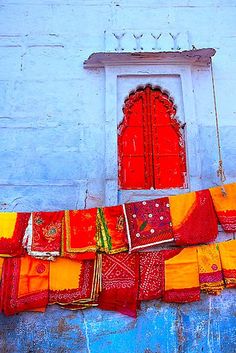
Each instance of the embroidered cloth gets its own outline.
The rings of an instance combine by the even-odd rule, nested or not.
[[[24,253],[24,249],[22,243],[26,228],[30,217],[30,213],[3,212],[0,212],[0,256],[4,257],[19,256]]]
[[[34,257],[45,258],[52,258],[60,255],[63,226],[64,216],[64,211],[57,211],[55,212],[33,212],[31,216],[29,224],[26,230],[25,236],[23,242],[24,245],[27,249],[28,254]]]
[[[200,286],[201,290],[208,293],[208,294],[219,295],[224,288],[223,274],[221,265],[220,256],[217,244],[208,244],[210,245],[205,245],[197,247],[198,260],[199,270],[199,274]]]
[[[118,253],[120,254],[108,255],[102,255],[102,291],[99,296],[99,307],[102,309],[116,311],[132,317],[137,317],[138,297],[138,289],[139,267],[139,254]]]
[[[98,209],[97,218],[97,239],[98,249],[103,252],[111,254],[127,251],[128,249],[127,233],[123,208],[120,204],[119,206],[106,207]]]
[[[140,277],[139,280],[139,289],[138,298],[140,301],[145,300],[149,300],[158,299],[162,297],[164,288],[164,259],[162,250],[161,252],[154,251],[152,252],[144,252],[139,254]]]
[[[125,204],[124,207],[126,217],[129,248],[130,252],[164,243],[173,241],[173,233],[171,220],[170,215],[170,210],[169,199],[167,197],[158,199],[140,202],[136,202]]]
[[[192,192],[169,197],[170,203],[170,208],[174,237],[176,245],[191,245],[211,242],[215,240],[218,233],[217,220],[209,190],[204,190],[202,191]]]
[[[168,302],[174,302],[179,303],[199,301],[200,299],[200,290],[199,277],[197,257],[197,252],[196,248],[184,248],[176,255],[166,260],[165,261],[165,288],[163,301]]]
[[[233,240],[224,242],[218,244],[219,248],[222,266],[224,279],[226,287],[228,288],[232,287],[236,288],[236,240]]]
[[[233,184],[228,184],[224,185],[224,188],[226,192],[226,193],[225,197],[222,193],[221,186],[212,188],[209,189],[211,194],[216,212],[220,223],[222,227],[225,232],[236,232],[236,183],[231,183]]]
[[[73,210],[65,211],[65,230],[63,235],[62,252],[62,256],[65,257],[78,260],[95,259],[97,246],[96,243],[96,225],[97,209],[95,208],[85,210]]]
[[[17,257],[5,259],[3,267],[2,278],[2,302],[3,312],[7,315],[12,315],[19,312],[26,311],[44,311],[48,303],[48,293],[49,271],[49,261],[40,260],[29,256],[25,256],[23,257]]]
[[[72,304],[76,307],[76,305],[87,304],[91,306],[96,304],[97,297],[101,286],[101,257],[99,254],[96,260],[75,260],[64,258],[57,258],[55,262],[50,262],[49,296],[49,303],[54,304],[56,303],[61,305]]]

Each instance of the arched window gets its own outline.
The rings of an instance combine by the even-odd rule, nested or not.
[[[159,88],[153,88],[149,85],[139,89],[129,95],[125,102],[123,109],[124,117],[118,128],[118,149],[119,189],[157,189],[182,188],[186,187],[186,157],[184,140],[183,127],[176,118],[176,108],[173,101],[168,94],[164,92]]]

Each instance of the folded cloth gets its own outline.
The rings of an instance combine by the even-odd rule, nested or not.
[[[236,288],[236,240],[233,240],[224,242],[218,244],[219,248],[220,255],[223,273],[225,284],[227,288],[231,288],[232,287]]]
[[[169,199],[166,197],[158,199],[145,201],[141,202],[136,202],[125,204],[124,207],[126,218],[128,239],[129,245],[129,251],[131,252],[164,243],[173,241],[173,233],[170,215],[170,210]]]
[[[30,213],[3,212],[0,212],[0,256],[4,257],[19,256],[24,253],[24,249],[22,245],[23,238],[27,227],[30,216]]]
[[[199,246],[197,248],[198,259],[199,273],[200,287],[201,291],[207,292],[208,294],[219,295],[224,288],[224,283],[219,251],[217,244],[211,244],[207,245]]]
[[[222,192],[222,188],[220,186],[212,188],[209,189],[212,197],[214,206],[220,223],[222,227],[225,232],[236,232],[236,183],[231,183],[233,184],[228,184],[224,185],[224,190],[225,188],[226,195],[225,196]]]
[[[108,310],[117,311],[123,314],[133,317],[137,317],[138,299],[138,289],[139,267],[139,254],[118,253],[120,254],[108,255],[102,255],[102,290],[99,296],[99,306],[101,309]]]
[[[30,219],[29,224],[26,230],[24,238],[23,243],[27,250],[28,254],[34,257],[43,258],[52,258],[60,255],[64,216],[64,211],[56,211],[54,212],[33,212]]]
[[[73,210],[65,211],[65,228],[63,236],[62,245],[62,256],[68,258],[80,260],[84,260],[95,259],[97,246],[96,241],[96,226],[97,208],[91,208],[93,209],[79,210]]]
[[[17,257],[5,259],[3,267],[2,278],[2,304],[3,312],[7,315],[12,315],[24,311],[37,311],[44,312],[48,302],[48,294],[49,272],[49,262],[47,261],[36,259],[29,256],[25,256],[23,257]]]
[[[203,191],[192,192],[169,197],[170,203],[170,210],[173,227],[174,238],[176,245],[191,245],[211,242],[215,240],[218,232],[217,219],[209,190],[201,190]]]
[[[176,255],[170,258],[165,260],[165,287],[163,299],[166,302],[172,302],[181,303],[199,301],[200,299],[200,290],[199,277],[197,257],[197,252],[196,248],[184,248]]]
[[[158,299],[162,297],[164,289],[164,259],[162,251],[153,251],[151,252],[144,252],[139,254],[140,277],[139,278],[139,289],[138,298],[140,301],[145,300],[149,300]]]
[[[99,251],[111,254],[127,251],[128,247],[127,233],[123,208],[120,204],[119,206],[106,207],[98,209],[97,220],[97,242]]]
[[[50,262],[49,296],[49,304],[54,304],[56,303],[62,305],[74,304],[75,305],[88,304],[88,306],[92,306],[96,305],[98,294],[101,288],[101,255],[97,255],[96,260],[75,260],[64,258],[57,258],[54,262]]]

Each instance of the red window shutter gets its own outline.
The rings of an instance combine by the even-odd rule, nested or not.
[[[185,187],[186,166],[184,140],[181,131],[181,126],[175,118],[175,108],[173,103],[167,95],[158,89],[155,90],[148,86],[141,90],[138,90],[134,93],[130,95],[126,102],[123,110],[124,114],[124,118],[118,129],[118,141],[119,185],[120,189],[148,189],[152,188],[161,189],[173,187]]]

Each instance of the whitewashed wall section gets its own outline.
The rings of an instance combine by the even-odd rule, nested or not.
[[[105,204],[110,205],[127,201],[131,201],[155,196],[166,195],[184,191],[201,189],[202,185],[201,180],[201,156],[199,153],[200,149],[199,124],[196,108],[196,97],[194,93],[192,71],[200,69],[185,65],[137,65],[121,66],[117,65],[113,66],[105,66],[106,94],[106,107],[105,112],[106,126],[105,171]],[[117,153],[117,138],[117,126],[123,117],[122,110],[125,98],[139,85],[151,84],[155,86],[160,86],[162,89],[167,90],[174,99],[177,106],[177,115],[181,121],[186,123],[185,133],[188,169],[188,188],[184,190],[182,189],[171,189],[162,191],[158,190],[119,191],[117,179],[118,172]],[[205,80],[210,87],[211,79],[210,67],[204,69],[205,77],[204,81],[195,82],[199,91],[204,90]],[[213,103],[211,94],[209,93],[206,104],[211,106]],[[214,116],[206,113],[207,119],[214,121]]]

